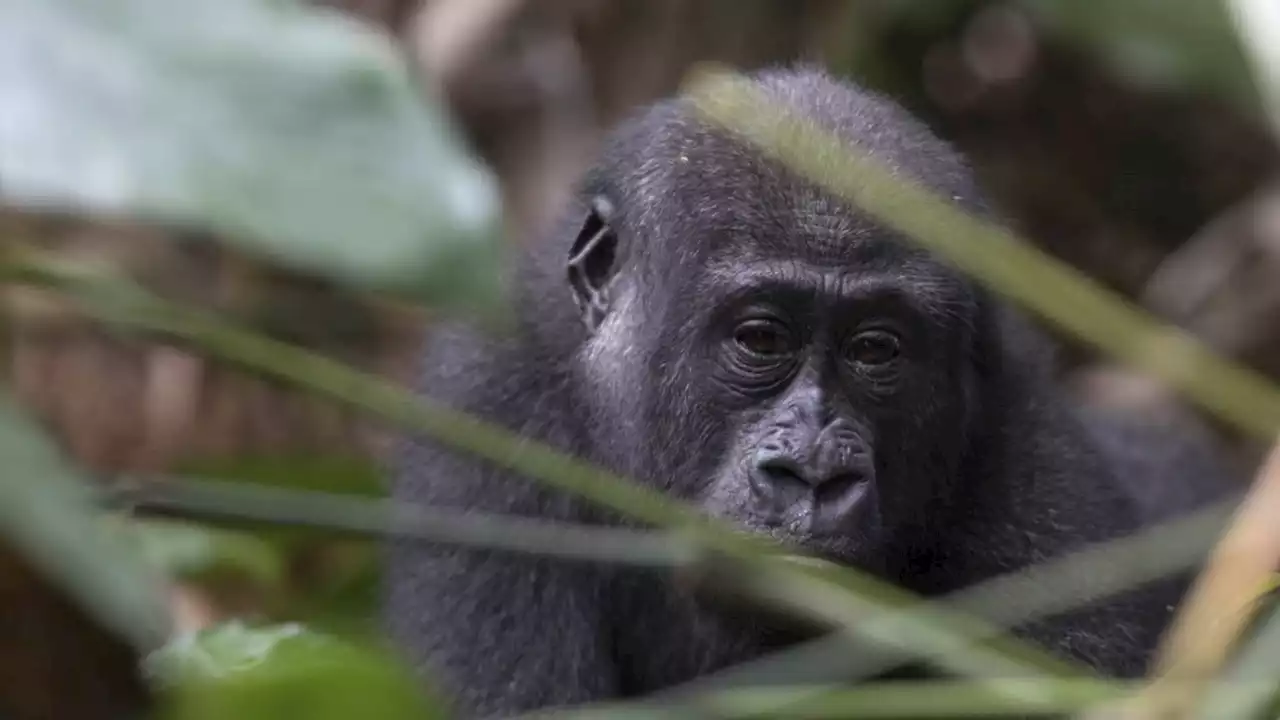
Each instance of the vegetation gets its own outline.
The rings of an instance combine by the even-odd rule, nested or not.
[[[425,433],[650,524],[647,532],[605,531],[491,517],[459,518],[384,502],[375,464],[343,457],[184,457],[155,474],[121,472],[108,479],[63,451],[12,390],[6,390],[0,416],[6,470],[0,478],[0,553],[31,573],[12,576],[72,603],[69,612],[90,622],[57,656],[95,673],[113,665],[78,644],[124,648],[132,667],[103,695],[123,699],[79,712],[174,718],[447,718],[447,708],[387,651],[368,613],[377,585],[377,538],[391,534],[549,554],[578,553],[611,562],[696,568],[712,563],[739,571],[743,589],[787,610],[837,625],[844,641],[819,656],[785,651],[768,663],[813,663],[857,656],[851,675],[865,677],[919,657],[957,677],[948,681],[725,691],[708,678],[685,706],[623,705],[559,713],[566,717],[673,717],[693,710],[710,717],[997,717],[1049,711],[1083,714],[1118,707],[1140,716],[1236,718],[1275,717],[1280,625],[1265,598],[1280,548],[1267,511],[1279,500],[1280,468],[1266,463],[1240,507],[1223,507],[929,604],[853,570],[800,561],[761,539],[745,538],[627,480],[419,399],[385,377],[140,282],[115,268],[59,252],[25,223],[2,233],[5,282],[116,335],[175,347],[349,408],[383,427]],[[0,199],[16,216],[124,217],[174,229],[173,242],[215,243],[257,265],[316,278],[389,306],[480,315],[502,332],[501,258],[512,199],[489,166],[475,157],[443,93],[417,78],[391,38],[335,11],[275,0],[175,3],[162,0],[8,0],[0,12]],[[735,84],[731,72],[704,68],[687,86],[708,116],[869,210],[1087,345],[1161,379],[1238,433],[1269,444],[1280,426],[1280,395],[1267,375],[1229,360],[1014,235],[968,218],[813,129],[796,125]],[[1264,52],[1280,33],[1280,20],[1263,0],[1226,5],[1192,0],[1089,4],[1042,0],[1026,4],[1048,27],[1102,51],[1123,71],[1186,93],[1208,88],[1248,115],[1272,111],[1280,66]],[[1140,684],[1112,683],[1013,640],[1002,629],[1089,599],[1072,580],[1086,573],[1109,593],[1187,566],[1217,542],[1219,549],[1169,639],[1158,676]],[[951,22],[960,3],[880,2],[880,12],[913,18],[906,27]],[[848,42],[846,69],[890,83],[892,71],[871,43]],[[41,717],[21,687],[0,679],[0,714]],[[297,567],[323,565],[319,582],[299,582]],[[15,312],[9,329],[24,332],[24,316]]]

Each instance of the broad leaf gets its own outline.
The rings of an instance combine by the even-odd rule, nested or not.
[[[125,536],[106,529],[89,488],[38,429],[24,417],[7,395],[0,396],[0,455],[4,470],[0,475],[0,535],[52,580],[58,583],[103,625],[121,634],[140,649],[149,649],[161,643],[169,630],[169,618],[159,579]]]
[[[306,455],[290,455],[282,454],[197,458],[185,461],[176,470],[177,474],[229,482],[240,482],[277,487],[301,489],[337,493],[349,493],[361,496],[384,496],[386,491],[384,474],[378,464],[368,459],[349,454],[313,454]]]
[[[224,232],[227,240],[280,263],[367,287],[404,293],[431,304],[490,308],[498,298],[499,201],[493,177],[464,151],[444,112],[423,93],[388,38],[339,14],[286,0],[224,0],[192,3],[163,0],[0,0],[0,200],[36,208],[70,208],[179,222]]]
[[[147,520],[130,523],[129,530],[140,545],[141,551],[152,565],[172,576],[195,579],[216,575],[233,574],[266,589],[278,589],[285,577],[284,563],[277,548],[252,534],[187,522]]]
[[[428,720],[445,717],[411,673],[383,653],[309,631],[295,624],[253,629],[237,622],[190,635],[183,635],[149,657],[145,665],[151,675],[166,692],[168,703],[161,717],[170,720],[276,720],[283,717],[304,720],[347,720],[366,717],[381,720]]]

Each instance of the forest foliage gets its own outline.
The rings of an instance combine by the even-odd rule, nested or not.
[[[709,684],[696,707],[712,717],[962,717],[1053,711],[1080,713],[1136,699],[1135,712],[1172,707],[1183,717],[1252,718],[1275,712],[1280,623],[1260,601],[1278,556],[1257,557],[1234,611],[1217,610],[1231,631],[1187,653],[1223,656],[1197,675],[1178,675],[1178,657],[1162,667],[1178,682],[1113,683],[1015,642],[1001,628],[1084,598],[1061,582],[1082,568],[1105,567],[1116,587],[1186,566],[1221,538],[1266,521],[1247,509],[1269,499],[1280,473],[1264,469],[1242,512],[1227,506],[931,604],[851,570],[797,560],[765,542],[746,539],[630,482],[408,394],[394,382],[145,288],[117,272],[47,254],[36,239],[15,234],[3,239],[5,281],[51,295],[115,334],[157,338],[346,406],[398,430],[425,433],[655,526],[652,532],[617,533],[482,517],[461,519],[387,504],[375,466],[331,460],[211,458],[182,467],[181,477],[99,479],[64,454],[9,390],[0,406],[0,441],[7,467],[0,482],[0,547],[6,548],[131,653],[140,681],[131,711],[164,718],[446,718],[447,708],[387,650],[369,614],[377,587],[377,538],[388,533],[542,553],[584,552],[606,562],[664,563],[676,569],[726,562],[772,603],[837,626],[860,655],[864,677],[918,656],[959,678],[904,687],[870,683],[724,692]],[[121,217],[203,232],[182,237],[226,244],[262,262],[432,312],[477,314],[501,333],[504,303],[500,264],[509,242],[499,181],[469,146],[444,96],[419,79],[391,36],[335,10],[281,0],[176,3],[166,0],[0,0],[0,202],[18,212]],[[703,99],[707,113],[838,192],[852,192],[846,173],[859,171],[860,201],[975,276],[1086,342],[1164,380],[1225,423],[1269,444],[1280,421],[1280,398],[1271,379],[1226,360],[1014,236],[954,213],[921,191],[903,188],[856,154],[834,164],[827,139],[778,132],[785,122],[719,72],[692,76],[686,90]],[[1131,82],[1218,95],[1248,115],[1273,111],[1279,70],[1256,48],[1280,37],[1280,19],[1259,4],[1156,0],[1105,3],[1035,0],[1025,3],[1052,31],[1096,52]],[[255,597],[253,613],[200,628],[184,627],[173,605],[185,583]],[[286,565],[315,550],[316,536],[341,539],[321,547],[332,573],[327,588],[300,593],[283,580]],[[884,10],[942,23],[948,3],[896,0]],[[594,717],[671,716],[679,707],[593,708]],[[849,52],[847,71],[875,78],[874,56]],[[1003,603],[1037,583],[1044,605]],[[181,518],[136,517],[137,507],[175,511]]]

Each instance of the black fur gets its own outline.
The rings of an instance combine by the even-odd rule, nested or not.
[[[877,572],[915,591],[938,595],[1086,544],[1128,534],[1152,517],[1185,509],[1147,500],[1160,492],[1116,477],[1116,469],[1146,466],[1107,453],[1108,418],[1086,421],[1053,384],[1047,344],[1014,314],[969,280],[858,212],[692,117],[683,99],[658,104],[617,130],[557,231],[522,254],[513,274],[520,317],[515,333],[490,338],[458,326],[435,330],[423,366],[421,392],[701,504],[706,510]],[[398,543],[391,548],[386,612],[391,636],[456,695],[462,711],[479,716],[646,693],[757,655],[773,643],[764,627],[747,618],[703,609],[657,574]],[[991,215],[961,158],[897,105],[814,70],[768,70],[753,77],[771,96],[974,213]],[[583,522],[615,522],[587,504],[421,439],[405,444],[396,464],[394,497],[401,500]],[[1163,586],[1026,629],[1033,639],[1112,674],[1139,673],[1180,589]],[[789,300],[802,338],[763,336],[804,345],[803,352],[759,355],[746,351],[725,292],[809,277],[818,285]],[[874,318],[897,317],[898,355],[874,343],[840,354],[859,317]],[[1211,485],[1210,464],[1152,482]],[[858,299],[870,277],[889,292]],[[826,487],[837,499],[807,506]]]

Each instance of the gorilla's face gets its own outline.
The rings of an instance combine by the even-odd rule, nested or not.
[[[841,560],[867,566],[884,559],[885,536],[921,526],[930,501],[940,497],[963,449],[971,372],[973,305],[964,289],[937,266],[874,237],[847,240],[849,253],[831,253],[833,239],[807,237],[802,225],[793,225],[791,253],[769,258],[750,242],[732,244],[693,278],[696,320],[658,354],[689,358],[666,386],[658,411],[681,438],[689,438],[680,470],[702,480],[692,485],[677,478],[710,511]],[[827,248],[825,254],[808,251],[816,245]]]
[[[586,315],[601,307],[586,357],[598,379],[596,402],[609,406],[596,420],[620,466],[713,513],[835,559],[867,567],[894,563],[893,552],[907,552],[929,523],[932,505],[945,502],[967,443],[976,398],[979,310],[973,289],[960,276],[835,198],[719,147],[708,164],[673,164],[663,198],[649,200],[650,214],[627,210],[627,196],[598,205],[620,215],[589,219],[580,235],[571,277]],[[605,265],[621,265],[612,246],[620,235],[632,251],[615,283]]]

